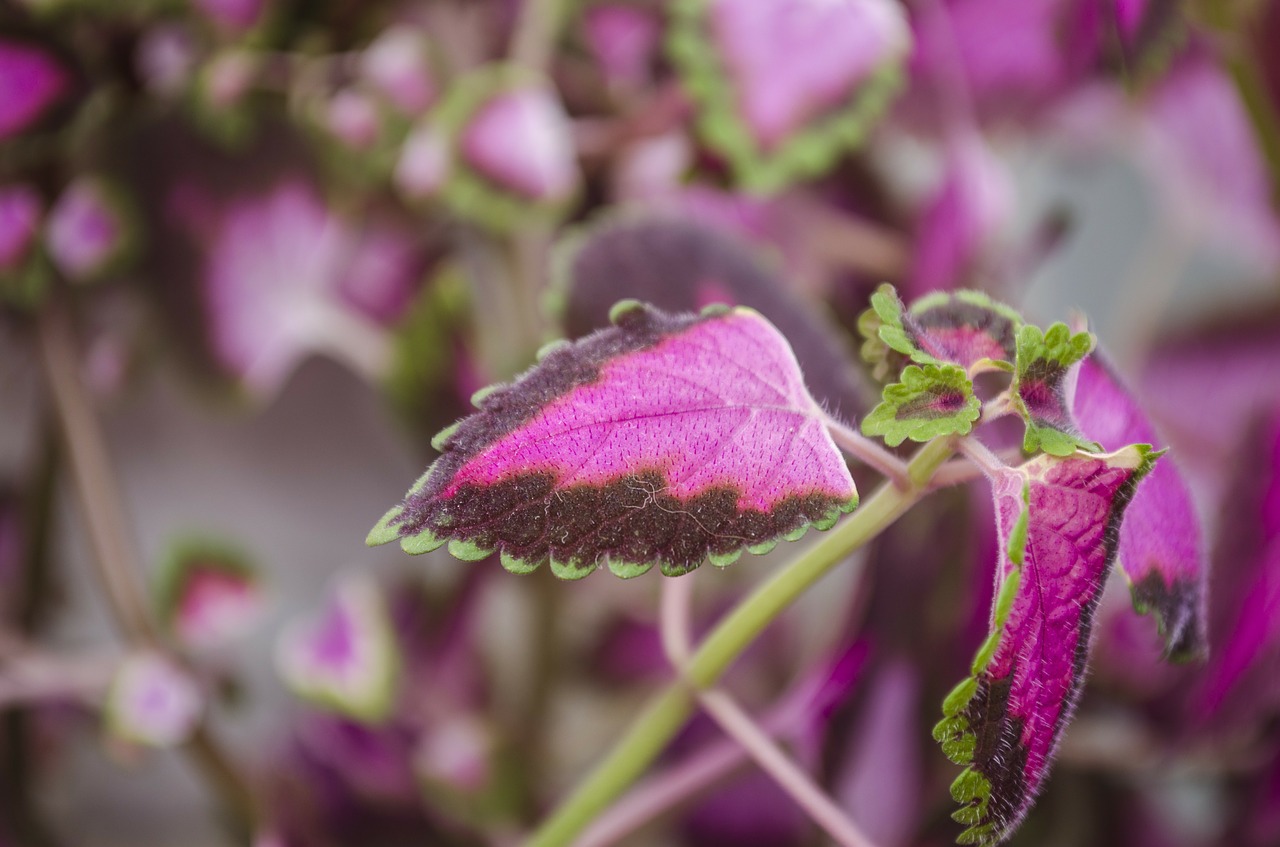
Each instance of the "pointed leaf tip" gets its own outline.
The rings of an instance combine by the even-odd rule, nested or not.
[[[858,501],[853,482],[823,423],[824,415],[805,387],[793,355],[782,336],[759,313],[742,308],[702,315],[669,315],[635,302],[614,309],[620,323],[558,350],[552,367],[537,365],[504,389],[502,402],[486,402],[439,443],[444,453],[398,507],[382,520],[370,540],[400,537],[402,549],[419,554],[448,542],[454,555],[469,560],[499,552],[505,567],[524,572],[549,559],[557,576],[575,580],[609,563],[613,571],[635,576],[657,563],[665,574],[688,572],[709,558],[726,563],[743,547],[762,551],[812,525],[828,526]]]

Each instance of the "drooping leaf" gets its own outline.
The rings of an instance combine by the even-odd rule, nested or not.
[[[619,576],[636,576],[657,564],[669,576],[686,572],[708,560],[726,566],[745,548],[761,553],[782,538],[797,538],[810,524],[826,529],[858,502],[854,484],[824,425],[825,415],[806,390],[797,364],[783,337],[759,314],[747,308],[711,308],[698,315],[668,315],[633,301],[614,307],[614,326],[574,343],[549,346],[538,365],[511,384],[484,391],[474,399],[480,411],[440,434],[434,443],[444,454],[369,534],[370,545],[398,540],[408,553],[422,553],[447,543],[455,557],[474,561],[497,551],[508,570],[525,573],[548,561],[561,578],[579,578],[606,564]]]
[[[386,601],[377,585],[363,577],[351,576],[339,580],[325,606],[313,618],[296,622],[285,630],[277,644],[276,663],[282,678],[296,694],[319,705],[366,722],[377,722],[385,718],[393,704],[401,661]]]
[[[673,23],[667,50],[699,112],[699,131],[705,142],[727,158],[737,181],[750,190],[774,191],[798,179],[824,172],[842,151],[859,144],[900,84],[903,63],[910,45],[910,31],[901,7],[887,0],[839,0],[817,4],[806,0],[681,0],[672,6]]]
[[[136,743],[159,747],[169,747],[181,743],[190,736],[204,708],[204,697],[197,684],[188,673],[170,659],[158,653],[147,651],[129,656],[121,663],[108,690],[103,712],[107,729],[116,737]]]
[[[1013,407],[1024,419],[1026,426],[1023,449],[1028,452],[1040,450],[1058,456],[1066,456],[1078,449],[1101,451],[1100,447],[1082,435],[1071,413],[1068,377],[1072,366],[1086,357],[1093,349],[1094,339],[1088,332],[1072,333],[1064,323],[1055,323],[1043,332],[1035,325],[1025,325],[1018,332],[1015,376],[1009,391]]]
[[[1172,456],[1166,458],[1155,467],[1146,482],[1137,490],[1120,531],[1119,563],[1129,582],[1135,608],[1142,614],[1153,612],[1166,643],[1166,654],[1179,662],[1203,654],[1207,647],[1205,604],[1206,569],[1199,521],[1188,486]],[[1113,450],[1129,443],[1161,443],[1149,418],[1109,365],[1096,353],[1080,362],[1072,405],[1072,415],[1086,436],[1097,440],[1104,449]]]
[[[789,340],[812,393],[826,409],[852,419],[871,406],[871,389],[854,365],[844,343],[827,316],[802,299],[778,272],[761,261],[746,242],[694,219],[667,215],[625,214],[602,218],[563,241],[556,251],[553,297],[567,335],[575,339],[608,324],[609,309],[622,297],[638,299],[670,312],[695,311],[714,303],[752,308],[761,313]]]
[[[882,436],[888,446],[897,446],[907,439],[919,442],[925,442],[944,435],[967,435],[981,413],[981,403],[974,393],[972,384],[962,369],[954,365],[930,365],[920,366],[910,365],[902,373],[900,382],[885,387],[882,401],[862,422],[862,432],[869,436]]]
[[[895,373],[894,366],[904,357],[923,365],[957,364],[971,376],[984,371],[1011,370],[1015,358],[1018,333],[1023,323],[1021,316],[1013,309],[977,291],[967,290],[934,293],[917,300],[907,310],[891,285],[880,286],[871,299],[871,310],[860,318],[859,328],[866,339],[861,355],[877,369],[877,378],[886,378]]]
[[[1145,445],[1133,445],[1110,454],[1094,455],[1078,452],[1068,457],[1040,456],[1017,468],[1004,469],[992,481],[1001,551],[990,634],[974,659],[970,675],[947,696],[934,735],[951,761],[967,766],[952,785],[952,797],[963,806],[953,817],[968,826],[958,842],[993,846],[1005,840],[1022,820],[1043,783],[1060,737],[1082,692],[1094,613],[1117,549],[1119,524],[1136,488],[1159,455]]]

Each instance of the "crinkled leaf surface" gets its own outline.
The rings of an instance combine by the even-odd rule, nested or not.
[[[1019,468],[1005,469],[992,480],[1001,551],[991,633],[974,660],[970,675],[945,699],[943,720],[933,730],[948,758],[967,767],[952,785],[953,798],[963,806],[953,817],[968,826],[959,843],[994,845],[1008,837],[1025,815],[1044,780],[1055,749],[1081,693],[1094,614],[1117,547],[1119,523],[1137,487],[1158,455],[1145,445],[1134,445],[1104,456],[1078,452],[1069,457],[1039,456]]]
[[[1017,337],[1023,321],[1016,311],[978,291],[964,290],[931,294],[916,301],[907,310],[891,285],[885,284],[871,297],[872,310],[860,322],[860,329],[867,339],[863,349],[863,357],[872,363],[892,361],[891,350],[921,365],[956,364],[971,375],[988,370],[1011,370],[1015,359]]]
[[[476,399],[480,411],[439,435],[435,443],[443,454],[397,507],[390,510],[369,535],[371,545],[399,539],[406,552],[424,552],[445,544],[457,558],[477,559],[498,551],[507,569],[524,573],[549,560],[556,575],[576,579],[605,564],[621,576],[636,576],[657,564],[670,576],[696,568],[706,558],[721,566],[734,560],[744,547],[758,552],[802,533],[810,524],[826,529],[858,502],[853,480],[824,426],[825,415],[805,388],[794,355],[779,332],[754,310],[714,308],[697,315],[669,315],[632,301],[614,308],[615,325],[577,342],[549,347],[540,363],[512,384],[492,389]]]
[[[882,436],[888,445],[897,446],[907,438],[922,443],[944,435],[968,434],[981,413],[981,405],[964,370],[954,365],[926,365],[922,367],[910,365],[902,373],[900,382],[885,387],[882,401],[862,422],[862,433],[871,436]]]
[[[1146,482],[1137,491],[1127,511],[1120,535],[1119,563],[1130,584],[1134,604],[1140,613],[1154,612],[1170,658],[1182,661],[1206,652],[1205,582],[1206,570],[1200,524],[1188,486],[1172,457],[1166,457],[1154,468]],[[1071,410],[1084,435],[1098,441],[1104,449],[1113,450],[1130,443],[1161,443],[1149,418],[1110,366],[1096,353],[1080,362]]]
[[[1043,332],[1034,325],[1024,325],[1018,332],[1015,377],[1009,391],[1014,408],[1024,419],[1026,426],[1023,449],[1028,452],[1040,450],[1058,456],[1066,456],[1078,449],[1100,451],[1100,447],[1082,435],[1072,415],[1069,393],[1071,367],[1086,357],[1093,350],[1094,340],[1088,332],[1073,333],[1064,323],[1055,323]]]
[[[566,240],[557,248],[555,292],[567,335],[577,338],[608,324],[609,309],[622,297],[635,298],[667,311],[695,311],[713,303],[747,306],[760,312],[789,340],[812,393],[829,410],[849,419],[862,414],[871,406],[871,391],[830,319],[803,299],[775,270],[762,262],[745,241],[691,218],[633,214],[603,218]]]

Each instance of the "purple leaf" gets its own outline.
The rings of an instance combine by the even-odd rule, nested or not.
[[[796,360],[782,336],[760,314],[746,308],[706,310],[702,315],[667,315],[630,300],[614,307],[614,326],[577,342],[548,347],[539,364],[510,385],[484,391],[474,399],[480,411],[440,434],[433,443],[445,453],[369,534],[370,545],[399,540],[406,552],[421,553],[446,544],[456,557],[472,561],[499,551],[508,570],[527,573],[547,560],[561,578],[579,578],[606,564],[620,576],[637,576],[657,563],[668,576],[688,572],[708,557],[717,566],[732,563],[745,547],[757,553],[773,547],[780,538],[797,538],[810,524],[826,529],[858,502],[852,478],[824,426],[825,414],[805,389]]]
[[[25,184],[0,186],[0,274],[15,269],[25,261],[35,237],[42,211],[41,199],[35,190]]]
[[[163,568],[159,591],[160,617],[183,644],[196,649],[216,647],[225,644],[244,632],[260,612],[261,594],[256,575],[242,556],[215,543],[187,542],[176,548]]]
[[[0,41],[0,141],[17,134],[36,122],[67,94],[71,85],[71,78],[61,64],[48,52],[35,46],[5,39]]]
[[[285,631],[277,645],[277,666],[286,683],[299,695],[318,704],[367,722],[377,722],[385,718],[393,705],[400,658],[386,603],[377,586],[362,577],[347,577],[336,586],[327,604],[314,619],[297,622]]]
[[[120,199],[113,189],[100,179],[85,177],[73,182],[60,196],[49,215],[45,237],[49,255],[62,272],[72,279],[88,279],[107,271],[127,251],[130,232]]]
[[[627,215],[599,220],[565,241],[556,253],[558,297],[563,301],[563,325],[568,336],[576,338],[607,324],[610,307],[621,297],[636,298],[667,311],[694,311],[716,302],[750,307],[760,312],[790,341],[813,394],[826,408],[850,418],[861,414],[868,406],[870,390],[850,359],[845,343],[827,317],[802,299],[774,269],[760,260],[746,241],[686,217]]]
[[[1179,661],[1203,655],[1207,649],[1205,626],[1206,573],[1199,521],[1189,489],[1173,459],[1166,458],[1158,464],[1134,496],[1121,529],[1118,560],[1130,584],[1134,605],[1141,613],[1154,612],[1166,644],[1167,656]],[[1128,443],[1162,443],[1148,417],[1111,368],[1096,353],[1080,362],[1071,410],[1084,435],[1099,442],[1104,449],[1115,450]]]
[[[862,349],[862,356],[875,367],[879,378],[891,378],[899,369],[900,357],[893,357],[887,350],[892,350],[921,365],[957,364],[970,375],[989,370],[1011,370],[1015,359],[1018,334],[1023,324],[1021,316],[1014,310],[980,292],[968,290],[935,293],[916,300],[907,310],[890,284],[881,286],[871,299],[871,308],[859,320],[859,330],[867,340]]]
[[[948,758],[967,767],[952,785],[952,795],[963,807],[953,816],[968,827],[959,842],[992,845],[1004,841],[1022,820],[1042,785],[1063,730],[1081,695],[1094,614],[1117,549],[1118,526],[1135,490],[1158,456],[1145,445],[1135,445],[1107,455],[1040,456],[993,478],[993,491],[1001,546],[991,632],[973,662],[972,674],[948,695],[943,706],[944,719],[933,730]]]
[[[1099,447],[1081,434],[1072,413],[1069,395],[1072,368],[1092,351],[1095,341],[1088,332],[1072,333],[1065,324],[1055,323],[1043,332],[1034,325],[1025,325],[1018,331],[1016,368],[1009,394],[1013,408],[1022,416],[1026,425],[1023,448],[1027,453],[1039,450],[1058,456],[1068,456],[1078,449],[1100,451]]]
[[[739,180],[752,188],[768,190],[780,187],[797,177],[823,171],[840,151],[859,142],[894,88],[911,39],[901,7],[885,0],[689,0],[675,5],[676,22],[668,45],[688,90],[700,107],[702,136],[730,159]]]
[[[159,654],[147,652],[133,655],[125,660],[117,672],[108,692],[104,713],[108,727],[113,734],[126,740],[158,747],[169,747],[183,742],[193,730],[203,709],[205,699],[195,681],[171,660]]]

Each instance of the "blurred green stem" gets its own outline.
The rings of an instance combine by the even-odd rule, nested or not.
[[[80,363],[69,313],[55,295],[39,315],[38,340],[41,358],[66,447],[66,455],[93,552],[92,560],[117,623],[132,645],[164,649],[163,639],[152,615],[145,589],[137,571],[141,561],[129,536],[123,497],[107,450],[106,437],[80,373]],[[207,724],[199,725],[185,750],[218,793],[247,841],[256,817],[254,794],[230,758],[214,738]]]
[[[527,847],[561,847],[572,843],[578,834],[651,764],[690,717],[697,701],[688,684],[703,688],[712,686],[764,629],[831,568],[890,526],[927,492],[933,472],[956,451],[954,439],[937,439],[921,448],[908,464],[909,488],[903,491],[890,484],[882,485],[853,515],[758,587],[717,625],[689,659],[685,675],[656,694],[609,754],[527,841]]]
[[[512,39],[509,54],[511,60],[532,70],[546,72],[563,13],[563,0],[524,0]]]

